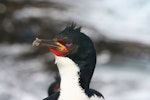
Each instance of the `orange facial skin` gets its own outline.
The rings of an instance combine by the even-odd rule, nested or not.
[[[57,56],[64,56],[68,54],[69,52],[67,48],[63,45],[60,43],[58,42],[56,43],[58,47],[57,49],[51,48],[48,49]]]

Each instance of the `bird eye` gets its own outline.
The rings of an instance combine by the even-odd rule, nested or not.
[[[72,46],[72,43],[71,42],[67,42],[65,45],[68,47]]]

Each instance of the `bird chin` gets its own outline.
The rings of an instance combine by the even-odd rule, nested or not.
[[[66,55],[62,53],[57,50],[50,48],[49,49],[50,51],[57,56],[64,56]]]

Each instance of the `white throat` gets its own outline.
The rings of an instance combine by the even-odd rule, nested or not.
[[[78,71],[79,73],[79,68],[72,60],[67,57],[63,57],[55,56],[55,60],[56,58],[55,63],[57,64],[61,78],[61,82],[60,86],[61,90],[60,91],[60,95],[58,99],[59,100],[89,100],[88,96],[86,95],[85,95],[84,91],[81,87],[79,83],[79,78]]]

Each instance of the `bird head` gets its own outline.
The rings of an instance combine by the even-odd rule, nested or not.
[[[93,43],[90,38],[80,31],[81,27],[75,27],[77,26],[73,24],[69,26],[68,26],[62,31],[60,33],[56,34],[54,38],[49,40],[43,39],[38,39],[38,38],[33,42],[33,46],[44,46],[48,47],[48,48],[54,55],[63,57],[67,57],[74,61],[78,66],[80,70],[80,82],[82,87],[84,88],[88,88],[89,86],[89,84],[93,74],[96,62],[96,52]]]
[[[77,25],[73,24],[69,26],[68,26],[62,31],[60,33],[56,34],[54,38],[49,40],[45,39],[41,39],[35,38],[37,39],[33,42],[33,46],[44,46],[48,47],[49,50],[57,56],[72,56],[76,55],[77,52],[79,54],[84,52],[84,53],[88,51],[88,49],[92,49],[90,48],[91,44],[92,44],[90,39],[84,34],[80,32],[81,27],[77,27],[75,26]]]

